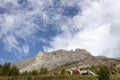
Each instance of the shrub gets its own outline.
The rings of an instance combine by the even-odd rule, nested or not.
[[[108,67],[102,66],[104,67],[101,67],[98,73],[98,79],[101,80],[109,80],[110,76],[110,72]]]
[[[65,75],[66,72],[65,69],[62,69],[61,71],[61,75]]]
[[[33,80],[33,77],[31,76],[27,76],[27,80]]]

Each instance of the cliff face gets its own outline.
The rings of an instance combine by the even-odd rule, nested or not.
[[[72,51],[60,50],[50,52],[46,52],[46,53],[39,52],[36,57],[32,58],[33,59],[28,59],[17,63],[16,65],[20,70],[20,72],[29,71],[35,70],[39,70],[42,67],[47,67],[49,69],[53,69],[57,67],[62,66],[66,64],[72,64],[69,66],[83,66],[88,65],[86,66],[96,65],[105,64],[109,62],[110,64],[112,59],[110,59],[104,58],[106,59],[99,58],[92,56],[89,52],[84,49],[76,49],[75,51],[71,50]],[[119,63],[119,61],[117,61],[113,60],[112,62],[114,61]]]

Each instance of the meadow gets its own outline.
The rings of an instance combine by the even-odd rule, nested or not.
[[[43,76],[39,75],[41,76],[37,75],[39,76],[25,76],[11,77],[0,77],[0,80],[98,80],[96,76],[88,75],[79,75],[65,76],[55,76],[57,77],[53,76],[55,77],[49,76]],[[120,75],[111,75],[110,78],[110,80],[120,80]]]

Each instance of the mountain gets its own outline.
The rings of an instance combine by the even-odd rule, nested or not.
[[[50,70],[54,69],[58,67],[66,67],[67,65],[67,68],[78,66],[83,67],[88,67],[93,65],[97,66],[98,65],[103,65],[116,64],[120,64],[120,60],[111,58],[103,57],[98,57],[98,56],[96,57],[91,55],[91,53],[84,49],[77,49],[73,51],[73,50],[70,51],[62,50],[63,49],[55,51],[50,52],[46,52],[44,53],[40,52],[33,58],[24,60],[19,62],[15,64],[20,70],[20,72],[29,71],[35,70],[39,70],[42,67],[46,67]]]

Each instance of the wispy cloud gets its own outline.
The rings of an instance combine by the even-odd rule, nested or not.
[[[24,45],[23,47],[23,51],[26,55],[29,54],[29,45]]]
[[[4,37],[3,42],[5,45],[4,46],[7,51],[12,51],[14,48],[17,49],[20,53],[21,51],[19,47],[19,44],[16,39],[13,35],[9,35],[9,36]]]
[[[40,1],[36,0],[33,0],[35,1],[31,0],[27,1],[28,0],[13,0],[15,1],[11,0],[1,0],[0,3],[1,7],[0,5],[0,37],[1,41],[4,45],[5,50],[9,52],[17,51],[14,53],[18,53],[18,54],[24,55],[20,53],[29,54],[29,40],[30,40],[35,36],[37,35],[33,35],[38,31],[36,30],[43,31],[46,29],[43,26],[45,25],[41,23],[42,20],[42,22],[47,21],[47,17],[45,13],[46,12],[42,12],[45,6],[45,1],[39,0]],[[19,39],[20,39],[24,40],[23,44]],[[51,0],[48,0],[49,3],[51,3]],[[38,21],[39,22],[35,21],[38,17]],[[40,18],[40,21],[39,20]]]

